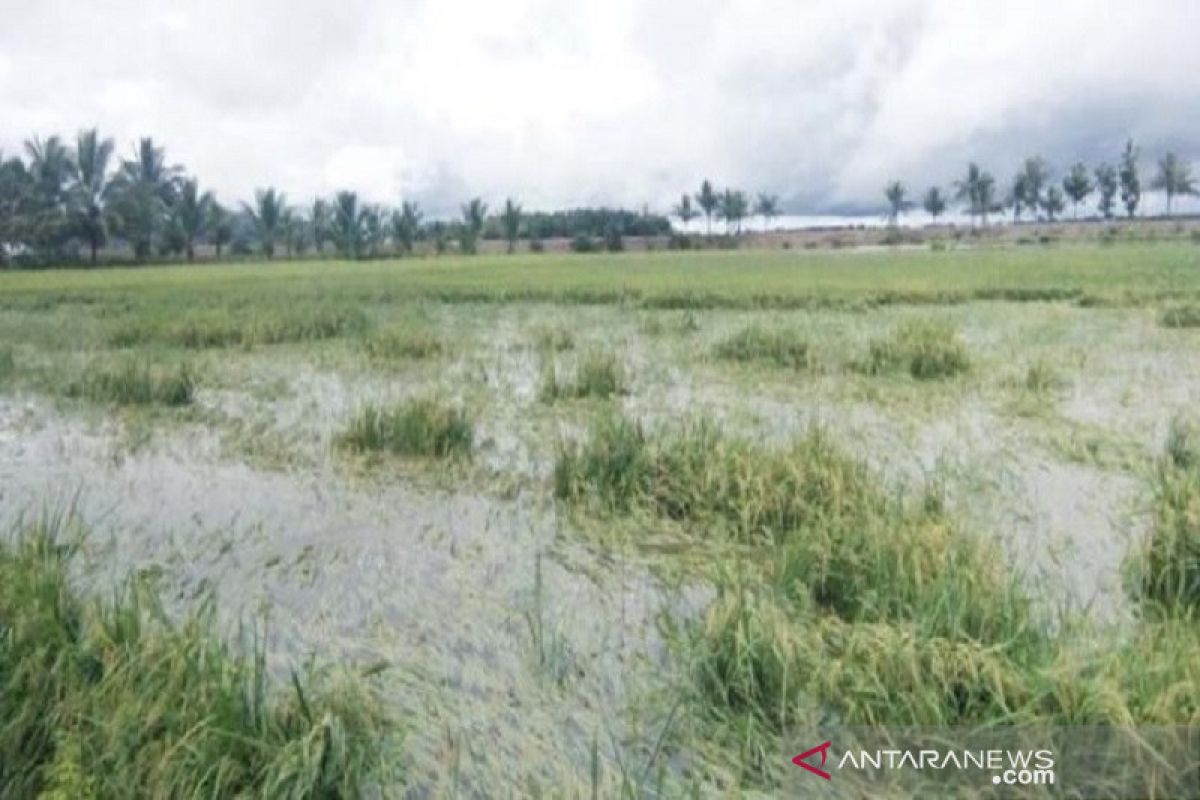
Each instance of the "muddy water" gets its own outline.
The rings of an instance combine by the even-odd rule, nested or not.
[[[269,607],[274,662],[282,668],[317,653],[322,661],[360,666],[390,663],[380,678],[404,720],[415,720],[404,744],[415,787],[436,791],[455,789],[482,795],[525,791],[532,781],[561,786],[586,773],[593,737],[603,742],[624,740],[623,710],[662,675],[665,662],[654,619],[670,602],[644,568],[616,552],[598,556],[558,535],[554,512],[526,495],[499,501],[478,492],[419,491],[394,484],[351,483],[330,472],[270,473],[222,460],[212,439],[198,429],[162,435],[132,454],[121,450],[113,423],[90,424],[60,416],[37,400],[0,399],[0,507],[5,518],[36,511],[50,498],[77,499],[80,513],[94,526],[85,550],[86,577],[99,588],[130,572],[158,574],[168,596],[180,606],[212,588],[225,621],[252,619]],[[532,639],[529,621],[538,619],[545,632],[540,648]],[[539,560],[543,582],[541,603],[536,601],[534,580]]]

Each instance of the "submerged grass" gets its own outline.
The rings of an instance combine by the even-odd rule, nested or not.
[[[1200,722],[1199,632],[1186,627],[1198,570],[1196,526],[1200,481],[1190,475],[1184,504],[1176,493],[1168,503],[1170,524],[1149,572],[1165,580],[1170,612],[1140,629],[1134,642],[1102,630],[1099,641],[1069,619],[1051,629],[993,541],[974,534],[949,515],[933,490],[912,494],[889,489],[878,476],[815,429],[791,446],[776,450],[725,436],[710,422],[684,424],[653,435],[620,416],[599,419],[583,443],[561,448],[553,479],[558,498],[610,514],[647,513],[677,522],[690,535],[706,541],[723,532],[739,546],[713,570],[717,596],[700,620],[677,629],[671,641],[693,676],[693,701],[707,733],[726,748],[733,747],[752,781],[774,782],[780,737],[792,726],[815,724],[941,726],[1036,724],[1176,725]],[[1178,435],[1171,462],[1195,458]],[[1108,651],[1102,668],[1097,668],[1096,649]],[[1137,651],[1151,641],[1159,650]]]
[[[431,398],[413,400],[394,407],[382,407],[372,404],[365,405],[353,418],[338,439],[340,445],[351,450],[361,452],[384,452],[407,456],[443,459],[469,456],[473,446],[474,435],[472,426],[464,410],[451,407]]]
[[[1133,597],[1169,615],[1200,616],[1200,431],[1195,424],[1177,417],[1172,423],[1168,438],[1166,453],[1157,466],[1154,479],[1153,512],[1151,528],[1138,554],[1131,562]]]
[[[159,370],[133,360],[119,365],[95,365],[88,368],[80,378],[65,385],[66,396],[84,399],[98,403],[112,403],[118,405],[148,405],[183,406],[191,404],[194,398],[197,384],[194,372],[186,362],[169,371]]]
[[[398,360],[421,360],[436,357],[443,352],[444,346],[441,340],[428,330],[400,327],[377,331],[367,336],[364,342],[364,349],[370,358],[381,361]]]
[[[540,398],[547,403],[566,398],[588,398],[607,399],[627,392],[625,372],[618,358],[611,352],[594,349],[582,354],[577,363],[573,379],[563,380],[552,358],[546,358],[543,363],[540,392]]]
[[[267,305],[249,310],[230,306],[186,314],[179,319],[142,314],[129,316],[111,329],[108,342],[114,347],[125,348],[155,343],[192,349],[247,347],[291,342],[314,341],[362,332],[369,326],[367,316],[359,308],[330,304],[302,304],[287,305]]]
[[[901,325],[888,337],[871,342],[865,359],[857,365],[859,370],[871,376],[904,370],[917,380],[934,380],[952,377],[970,370],[970,360],[967,350],[954,328],[944,322],[933,320],[912,320]]]
[[[147,586],[131,584],[110,603],[93,602],[76,592],[67,578],[73,546],[64,538],[62,517],[49,519],[23,527],[13,540],[0,545],[0,797],[84,798],[89,797],[361,797],[394,771],[383,763],[387,725],[361,688],[350,684],[323,688],[295,673],[286,692],[269,677],[261,647],[245,655],[223,644],[212,628],[212,612],[202,611],[180,624],[170,623]]]
[[[1160,323],[1163,327],[1172,328],[1200,328],[1200,305],[1183,305],[1169,308],[1163,311],[1160,316]]]
[[[575,349],[575,338],[573,332],[564,325],[543,325],[536,327],[533,331],[533,341],[539,350],[551,352],[560,352]]]
[[[767,328],[760,325],[751,325],[737,332],[717,345],[714,352],[718,358],[737,361],[761,361],[799,370],[809,368],[811,359],[810,349],[807,341],[794,331],[775,328]]]

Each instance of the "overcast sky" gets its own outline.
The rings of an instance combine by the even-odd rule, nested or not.
[[[968,158],[977,158],[1006,182],[1022,155],[1043,152],[1060,170],[1068,160],[1114,158],[1127,134],[1141,145],[1147,166],[1166,147],[1200,160],[1200,2],[1193,0],[897,0],[888,3],[845,0],[218,0],[0,0],[0,147],[11,154],[25,137],[98,125],[126,155],[139,135],[152,135],[224,200],[248,197],[256,186],[275,185],[297,200],[347,187],[386,203],[415,197],[433,211],[478,193],[494,204],[510,193],[530,207],[615,203],[663,209],[702,179],[779,194],[795,211],[878,203],[885,180],[898,177],[918,188],[953,179]]]

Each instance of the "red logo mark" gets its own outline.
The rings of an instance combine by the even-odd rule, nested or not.
[[[796,756],[792,759],[792,763],[826,780],[831,780],[831,774],[807,762],[807,759],[820,752],[820,766],[824,767],[826,762],[827,752],[831,745],[831,740],[812,748]]]

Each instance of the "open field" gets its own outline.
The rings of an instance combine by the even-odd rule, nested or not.
[[[85,596],[106,596],[128,580],[152,586],[176,637],[198,636],[185,622],[212,601],[203,635],[229,641],[212,670],[227,691],[261,672],[279,697],[261,727],[272,761],[254,787],[303,771],[333,794],[379,783],[433,796],[769,794],[787,784],[792,728],[817,724],[955,726],[991,723],[1200,726],[1200,246],[1191,241],[1013,248],[831,252],[771,251],[514,256],[0,273],[0,523],[21,536],[0,558],[0,573],[30,553],[30,522],[68,505],[86,529],[69,564],[39,567]],[[98,733],[64,723],[43,788],[72,787],[70,753],[104,747]],[[310,711],[289,670],[334,668],[350,678]],[[238,627],[267,617],[259,670],[237,665]],[[312,767],[313,727],[346,732],[326,773]],[[0,593],[8,613],[44,613],[23,595]],[[368,696],[381,700],[383,718],[361,712]],[[80,693],[80,707],[108,708]]]

